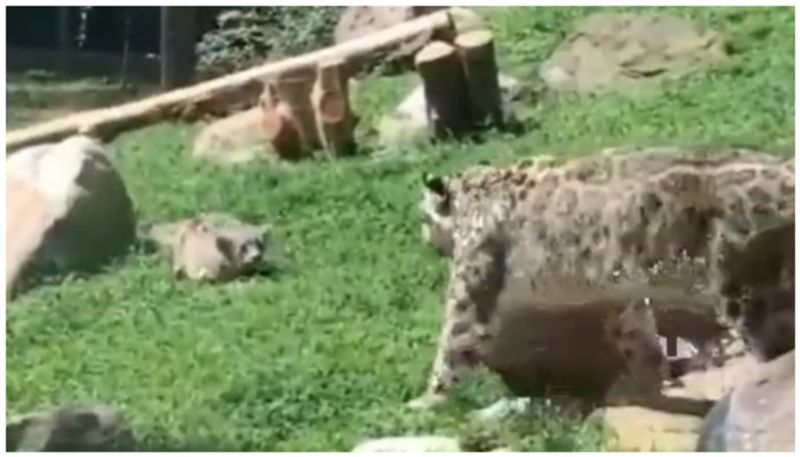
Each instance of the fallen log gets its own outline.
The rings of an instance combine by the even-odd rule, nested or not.
[[[266,64],[237,73],[174,91],[115,107],[84,112],[29,127],[8,132],[6,136],[6,148],[7,154],[25,146],[47,142],[53,142],[74,134],[86,134],[107,142],[123,132],[170,120],[183,120],[195,118],[200,114],[222,110],[233,99],[249,98],[254,103],[263,90],[264,80],[274,79],[285,73],[310,68],[315,68],[319,62],[337,59],[349,60],[355,57],[387,47],[391,47],[420,33],[444,32],[448,35],[456,36],[454,31],[475,26],[479,21],[474,13],[460,8],[450,8],[400,24],[375,34],[310,53]]]

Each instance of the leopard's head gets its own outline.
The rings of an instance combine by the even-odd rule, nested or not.
[[[420,205],[422,228],[422,235],[426,242],[432,246],[438,253],[444,256],[452,256],[454,243],[454,233],[452,217],[452,198],[446,178],[425,173],[423,177],[423,195]]]

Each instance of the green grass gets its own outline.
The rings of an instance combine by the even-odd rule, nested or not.
[[[363,157],[331,162],[310,162],[273,168],[249,166],[224,170],[191,161],[188,151],[196,128],[177,125],[160,125],[126,135],[111,145],[116,165],[124,177],[142,221],[164,221],[206,211],[227,211],[245,219],[273,224],[284,267],[273,276],[214,286],[172,281],[166,261],[139,251],[97,275],[46,284],[25,294],[9,307],[7,319],[7,393],[9,413],[21,413],[51,404],[95,400],[121,406],[128,414],[145,450],[347,450],[364,438],[403,434],[464,434],[464,412],[488,404],[504,392],[496,378],[483,372],[469,381],[446,408],[433,412],[408,412],[402,403],[423,391],[439,330],[448,264],[420,242],[417,207],[421,171],[452,171],[484,159],[497,164],[539,153],[576,153],[597,147],[630,144],[747,144],[785,154],[794,150],[794,16],[791,8],[669,8],[715,27],[732,40],[736,61],[726,68],[700,73],[635,96],[623,94],[589,98],[545,96],[535,108],[528,133],[519,137],[492,133],[482,144],[445,143],[378,160]],[[541,60],[553,50],[570,22],[592,11],[588,8],[507,8],[489,10],[503,69],[530,82]],[[545,412],[509,425],[500,435],[518,450],[597,450],[602,437],[598,430]],[[398,101],[414,77],[370,78],[361,90],[356,109],[367,124]],[[364,126],[359,135],[368,140],[374,133]]]
[[[41,70],[33,70],[22,73],[8,73],[6,80],[6,102],[8,106],[6,124],[7,128],[12,129],[65,116],[71,112],[105,107],[126,102],[154,91],[153,85],[140,87],[129,84],[123,88],[120,81],[100,77],[76,79]]]

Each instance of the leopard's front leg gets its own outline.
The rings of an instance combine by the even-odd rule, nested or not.
[[[486,326],[496,305],[496,301],[502,287],[504,271],[502,257],[489,250],[480,250],[460,261],[454,260],[451,277],[446,296],[444,322],[437,346],[437,352],[429,378],[427,390],[423,395],[409,402],[410,407],[418,409],[430,408],[446,400],[448,392],[470,372],[480,364],[479,346],[487,337]]]

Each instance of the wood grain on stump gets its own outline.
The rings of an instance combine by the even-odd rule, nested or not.
[[[276,93],[278,100],[285,105],[290,113],[299,134],[302,151],[297,155],[306,156],[321,145],[316,126],[316,120],[310,97],[316,76],[314,69],[302,69],[282,74],[277,78]]]
[[[479,125],[492,124],[498,126],[502,124],[502,102],[492,34],[487,30],[475,30],[458,36],[454,42],[460,54],[464,69],[469,95],[470,104],[473,121]]]
[[[458,138],[468,132],[471,127],[471,117],[469,108],[468,93],[463,68],[456,50],[452,45],[439,41],[434,41],[421,50],[415,57],[415,65],[422,79],[426,101],[428,115],[434,131],[434,135],[438,137],[452,135]]]
[[[295,159],[301,157],[302,153],[302,145],[299,133],[289,110],[284,103],[278,100],[276,94],[276,89],[273,84],[268,84],[259,101],[259,105],[262,109],[263,117],[262,125],[267,138],[272,145],[277,154],[283,158],[290,159]]]
[[[353,152],[355,145],[353,138],[354,121],[349,102],[349,96],[347,88],[348,80],[348,71],[344,60],[337,59],[321,63],[318,68],[317,79],[311,94],[312,105],[315,111],[318,135],[324,148],[331,154],[335,156],[347,155]]]

